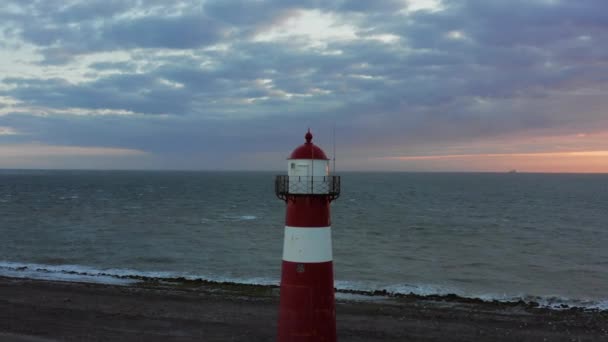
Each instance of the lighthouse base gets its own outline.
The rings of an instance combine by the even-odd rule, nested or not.
[[[280,304],[278,342],[310,342],[317,341],[336,342],[335,305],[333,275],[333,262],[307,263],[302,263],[283,261],[280,294]]]

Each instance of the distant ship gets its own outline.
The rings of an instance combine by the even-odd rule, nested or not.
[[[513,174],[517,173],[517,170],[515,169],[513,169],[507,172],[510,174]]]

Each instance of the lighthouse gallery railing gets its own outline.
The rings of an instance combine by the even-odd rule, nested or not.
[[[289,196],[308,195],[324,195],[329,197],[330,201],[337,199],[340,195],[340,176],[321,176],[311,177],[297,176],[277,175],[275,181],[275,194],[279,199],[286,200]]]

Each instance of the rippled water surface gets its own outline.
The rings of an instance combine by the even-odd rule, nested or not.
[[[332,206],[334,257],[337,288],[380,289],[403,293],[436,294],[454,293],[470,297],[529,300],[606,308],[608,304],[608,175],[397,173],[343,173],[342,178],[342,195]],[[273,173],[251,172],[0,171],[0,275],[62,278],[84,276],[133,274],[169,277],[185,276],[197,278],[267,284],[277,283],[279,278],[284,219],[284,203],[274,197]]]

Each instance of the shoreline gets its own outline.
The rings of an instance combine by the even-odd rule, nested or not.
[[[129,341],[133,340],[160,341],[168,340],[177,341],[267,341],[275,339],[278,308],[278,287],[202,281],[169,282],[162,280],[120,285],[0,277],[0,336],[17,336],[15,341],[25,341],[29,339],[103,341]],[[404,340],[427,341],[543,341],[592,341],[608,339],[608,311],[573,308],[558,310],[543,308],[521,302],[508,303],[461,298],[454,295],[440,296],[420,296],[416,295],[388,296],[381,292],[361,300],[359,291],[340,291],[336,304],[338,336],[341,341],[389,341]]]
[[[38,264],[26,264],[6,262],[9,266],[0,267],[13,272],[6,272],[0,273],[0,278],[18,278],[65,282],[82,282],[109,285],[135,285],[145,283],[161,283],[192,286],[210,286],[221,287],[225,286],[242,287],[279,288],[278,281],[249,282],[245,280],[233,279],[224,280],[203,278],[195,276],[167,275],[147,275],[143,272],[132,270],[122,270],[128,273],[120,273],[97,270],[88,271],[69,269],[73,267],[88,267],[76,265],[68,265],[66,269],[61,269],[67,265],[54,266]],[[533,308],[542,308],[556,310],[568,310],[572,309],[588,311],[608,312],[608,300],[602,300],[567,298],[534,296],[497,298],[492,296],[468,296],[451,292],[423,294],[412,292],[396,292],[385,289],[361,289],[345,287],[334,287],[337,296],[341,294],[368,297],[381,297],[423,300],[427,299],[440,301],[457,302],[488,303],[510,305],[521,305]],[[30,273],[19,274],[24,271],[29,271]]]

